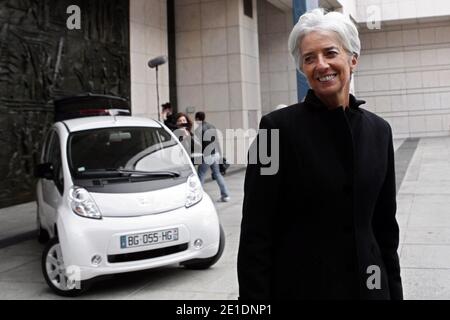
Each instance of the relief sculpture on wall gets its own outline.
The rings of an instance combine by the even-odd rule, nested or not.
[[[40,153],[42,139],[53,118],[53,109],[52,100],[56,97],[90,92],[117,95],[130,98],[129,16],[129,0],[0,0],[0,208],[33,200],[35,184],[33,169]],[[71,5],[77,5],[81,10],[81,30],[68,30],[66,23],[68,17],[67,8]]]

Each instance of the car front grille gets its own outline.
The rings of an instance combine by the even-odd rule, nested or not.
[[[184,251],[188,249],[188,243],[183,244],[151,250],[132,253],[113,255],[108,255],[108,263],[119,263],[135,261],[150,259],[164,256],[177,253]]]

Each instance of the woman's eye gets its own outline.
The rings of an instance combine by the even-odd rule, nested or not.
[[[336,57],[334,56],[338,55],[338,52],[334,51],[330,51],[326,54],[331,57]]]
[[[312,57],[309,56],[304,58],[304,63],[307,64],[312,62],[313,61]]]

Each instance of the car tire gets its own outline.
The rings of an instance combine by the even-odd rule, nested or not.
[[[65,273],[66,269],[64,263],[58,238],[55,237],[48,242],[43,252],[41,263],[41,266],[44,278],[46,282],[53,292],[60,296],[67,297],[75,297],[80,295],[90,288],[91,281],[87,280],[68,284],[68,279]]]
[[[221,224],[220,227],[220,236],[218,252],[213,256],[209,258],[197,259],[193,259],[182,263],[182,264],[186,269],[195,270],[202,270],[207,269],[214,265],[221,257],[223,253],[225,246],[225,239],[226,241],[225,233]]]

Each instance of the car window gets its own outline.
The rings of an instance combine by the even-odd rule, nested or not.
[[[53,165],[54,175],[54,181],[57,188],[62,195],[64,188],[64,181],[62,165],[61,152],[60,142],[59,135],[53,131],[48,150],[48,162]]]
[[[74,176],[81,175],[85,172],[100,170],[121,170],[119,169],[146,171],[183,171],[190,170],[190,160],[185,154],[180,144],[167,132],[163,128],[141,127],[125,127],[121,128],[105,128],[72,133],[69,139],[68,155],[70,168]]]

